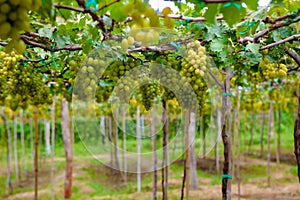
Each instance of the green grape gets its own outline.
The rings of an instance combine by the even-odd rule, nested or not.
[[[121,43],[121,47],[125,50],[127,50],[129,46],[129,43],[127,39],[123,39]]]
[[[150,110],[154,102],[155,98],[161,95],[161,88],[160,84],[156,81],[153,81],[148,84],[146,84],[142,86],[139,88],[139,92],[141,93],[142,100],[142,104],[143,104],[146,110]]]
[[[6,51],[11,51],[16,50],[20,53],[23,53],[25,51],[24,44],[20,39],[20,31],[30,31],[30,19],[28,13],[29,11],[34,10],[36,11],[42,4],[42,0],[9,0],[7,1],[0,2],[0,39],[5,40],[11,38],[12,40],[16,40],[18,42],[13,42],[6,46]]]
[[[49,87],[45,85],[42,80],[42,74],[33,73],[34,67],[30,62],[24,67],[21,62],[22,56],[14,51],[10,52],[11,53],[0,52],[1,64],[0,75],[1,77],[0,82],[5,81],[0,87],[6,89],[0,93],[0,101],[11,107],[14,110],[21,106],[22,108],[26,108],[29,102],[36,105],[40,104],[44,104],[46,99],[49,99],[50,93]]]
[[[2,13],[6,14],[10,12],[11,8],[9,4],[5,3],[1,5],[0,8],[1,13]]]
[[[128,45],[133,45],[134,43],[134,38],[131,36],[130,35],[127,39],[128,43]]]

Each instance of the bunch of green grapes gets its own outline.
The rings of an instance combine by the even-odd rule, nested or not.
[[[95,71],[97,64],[97,60],[90,57],[84,62],[82,67],[80,69],[77,77],[77,81],[78,81],[81,83],[75,86],[78,87],[80,87],[75,89],[74,93],[77,97],[78,99],[86,101],[87,100],[91,100],[98,84],[98,79],[97,74],[98,74],[96,70]]]
[[[126,74],[126,72],[140,65],[139,62],[140,61],[135,60],[132,58],[128,58],[128,60],[126,61],[118,60],[114,62],[109,66],[107,70],[104,74],[110,77],[109,78],[109,79],[116,83],[120,78]]]
[[[206,70],[207,62],[207,57],[205,53],[206,51],[205,47],[201,46],[200,42],[196,40],[196,41],[188,43],[187,45],[188,51],[188,55],[182,61],[182,68],[180,72],[180,75],[186,78],[187,82],[191,85],[195,92],[200,106],[203,106],[205,102],[206,93],[207,89],[207,86],[203,78],[204,75]]]
[[[248,110],[253,109],[253,106],[256,101],[259,97],[261,93],[259,89],[255,87],[252,87],[247,95],[247,101],[246,99],[245,109]]]
[[[154,9],[140,0],[136,0],[136,1],[126,4],[123,8],[123,12],[132,18],[133,23],[130,28],[130,36],[122,40],[122,45],[123,49],[127,49],[129,46],[133,45],[135,41],[140,42],[142,46],[146,46],[150,44],[157,43],[159,38],[159,33],[154,29],[149,28],[152,27],[160,27],[160,21],[158,16]]]
[[[104,87],[102,87],[98,85],[96,89],[96,102],[98,103],[102,103],[107,102],[112,92],[113,88],[112,86]]]
[[[276,88],[269,91],[269,99],[275,101],[276,102],[280,101],[281,98],[280,89]]]
[[[0,52],[0,56],[1,64],[0,72],[1,80],[6,82],[1,86],[3,89],[0,97],[2,102],[4,100],[5,104],[9,106],[12,110],[16,110],[20,106],[26,109],[28,103],[36,105],[41,104],[47,103],[51,103],[52,99],[50,93],[50,89],[44,83],[42,80],[42,75],[34,72],[34,67],[30,62],[23,66],[20,62],[22,55],[15,54],[17,53],[13,51],[9,53]]]
[[[157,56],[156,60],[153,62],[158,65],[159,65],[164,69],[171,68],[175,70],[179,70],[181,66],[181,58],[177,56],[171,52],[165,52],[164,54]],[[175,98],[176,97],[173,91],[165,85],[166,83],[170,83],[176,85],[179,83],[175,80],[174,79],[174,83],[171,83],[173,80],[171,76],[168,79],[168,75],[163,73],[162,72],[159,68],[155,68],[151,71],[151,75],[153,78],[160,77],[162,78],[163,92],[162,98],[167,101],[167,100],[171,100]],[[172,73],[168,74],[171,75]]]
[[[37,11],[42,4],[42,0],[0,0],[0,39],[5,40],[11,37],[11,39],[6,47],[6,51],[10,51],[14,49],[19,53],[23,53],[26,49],[25,43],[20,39],[20,31],[30,31],[30,19],[28,15],[28,11]]]
[[[282,64],[281,64],[278,66],[277,67],[275,63],[271,63],[267,58],[263,58],[259,64],[259,70],[261,74],[262,80],[263,81],[264,81],[276,78],[282,78],[286,77],[287,73],[287,69],[286,65]]]
[[[250,72],[249,76],[247,77],[249,77],[249,81],[255,85],[256,85],[261,82],[262,79],[261,74],[262,73],[256,72]]]
[[[115,88],[115,92],[117,96],[121,99],[122,99],[126,98],[129,93],[131,88],[133,88],[133,85],[137,85],[137,81],[136,80],[138,75],[136,74],[133,76],[129,76],[125,78],[121,79],[130,69],[131,70],[136,67],[139,66],[139,61],[135,60],[132,58],[128,58],[127,61],[117,60],[111,63],[105,71],[101,74],[103,77],[102,84],[101,84],[97,87],[96,96],[97,102],[104,102],[108,100],[111,95],[114,88]],[[117,87],[114,86],[117,84]],[[120,79],[122,80],[121,82]]]
[[[156,81],[152,81],[148,84],[146,84],[142,86],[139,88],[139,92],[141,93],[142,99],[142,103],[147,111],[148,110],[152,107],[152,106],[156,97],[160,96],[162,91],[161,90],[161,85]]]

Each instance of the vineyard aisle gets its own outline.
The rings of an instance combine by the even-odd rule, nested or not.
[[[27,200],[52,199],[124,199],[179,200],[208,199],[237,200],[248,199],[297,200],[300,196],[300,0],[187,0],[183,1],[171,0],[0,0],[0,199],[23,199]]]

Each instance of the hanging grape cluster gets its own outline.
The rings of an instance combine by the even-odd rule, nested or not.
[[[260,82],[271,80],[275,78],[285,78],[287,75],[287,68],[285,64],[280,64],[278,65],[275,63],[270,62],[267,58],[263,58],[259,64],[258,68],[259,67],[257,72],[250,72],[250,82],[257,84]]]
[[[99,84],[96,90],[96,101],[99,102],[104,102],[108,100],[114,88],[115,83],[116,83],[120,84],[118,86],[117,95],[123,98],[126,92],[129,92],[133,85],[130,79],[122,81],[122,84],[118,83],[121,77],[125,75],[128,71],[134,68],[139,65],[139,61],[135,60],[132,58],[128,58],[127,61],[117,60],[111,63],[108,67],[102,74],[102,80],[100,80]]]
[[[0,52],[0,59],[1,63],[0,67],[1,87],[0,100],[6,104],[8,104],[12,110],[16,110],[20,106],[26,108],[29,103],[35,105],[43,104],[52,102],[52,98],[50,94],[50,90],[47,85],[46,86],[42,80],[42,75],[40,74],[34,73],[34,66],[30,63],[21,64],[19,61],[23,58],[22,55],[17,54],[17,53],[13,51],[10,53]]]
[[[144,106],[146,110],[150,110],[150,109],[152,106],[156,97],[160,96],[162,91],[161,92],[161,87],[159,83],[156,81],[151,81],[151,83],[144,85],[139,88],[139,92],[141,93],[142,99],[141,101]]]
[[[199,103],[200,106],[204,105],[207,88],[207,86],[203,78],[204,75],[206,70],[207,62],[206,50],[205,47],[201,46],[200,42],[196,40],[187,44],[188,55],[182,61],[182,68],[180,74],[181,76],[185,77],[187,81],[192,87],[197,95],[197,99]]]
[[[30,19],[28,15],[28,11],[37,11],[42,4],[42,0],[0,0],[0,39],[5,40],[11,37],[11,39],[6,47],[6,51],[10,51],[14,49],[19,53],[23,53],[26,48],[25,44],[20,38],[20,33],[23,31],[30,31]]]
[[[79,99],[84,101],[88,101],[92,99],[96,89],[99,80],[97,75],[99,75],[102,70],[103,66],[101,62],[101,61],[96,58],[89,57],[89,58],[84,61],[83,65],[80,69],[77,77],[77,81],[81,84],[77,84],[76,87],[79,87],[74,91],[74,95]]]

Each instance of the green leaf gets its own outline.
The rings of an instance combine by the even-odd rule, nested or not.
[[[260,45],[261,44],[250,43],[246,46],[246,50],[248,50],[255,54],[258,54],[259,53]]]
[[[113,19],[119,22],[121,22],[126,21],[124,20],[128,17],[127,16],[123,11],[123,3],[121,2],[119,3],[117,3],[111,6],[110,9],[110,15],[111,19]]]
[[[258,0],[244,0],[244,1],[247,5],[247,7],[251,10],[256,10],[258,5]]]
[[[216,39],[212,41],[210,47],[211,50],[217,52],[222,52],[225,47],[225,43],[224,39]]]
[[[277,31],[273,31],[272,34],[273,40],[276,42],[280,41],[282,39],[280,33]]]
[[[220,4],[208,4],[207,7],[208,8],[204,15],[204,16],[208,23],[215,23],[215,18],[218,12],[218,5]]]
[[[51,38],[53,33],[52,29],[48,27],[43,27],[45,28],[40,28],[38,31],[39,35],[42,37],[44,37]]]
[[[53,5],[53,0],[47,0],[43,6],[42,5],[38,12],[42,17],[43,19],[48,18],[53,22],[55,21],[56,15],[56,10],[54,6]]]
[[[227,7],[222,7],[221,9],[221,13],[223,14],[224,20],[229,24],[227,25],[231,26],[242,20],[246,14],[246,9],[242,7],[239,9],[235,6],[232,3],[231,5]]]
[[[114,85],[113,81],[108,81],[100,80],[99,83],[100,87],[104,88],[105,87],[109,87]]]

